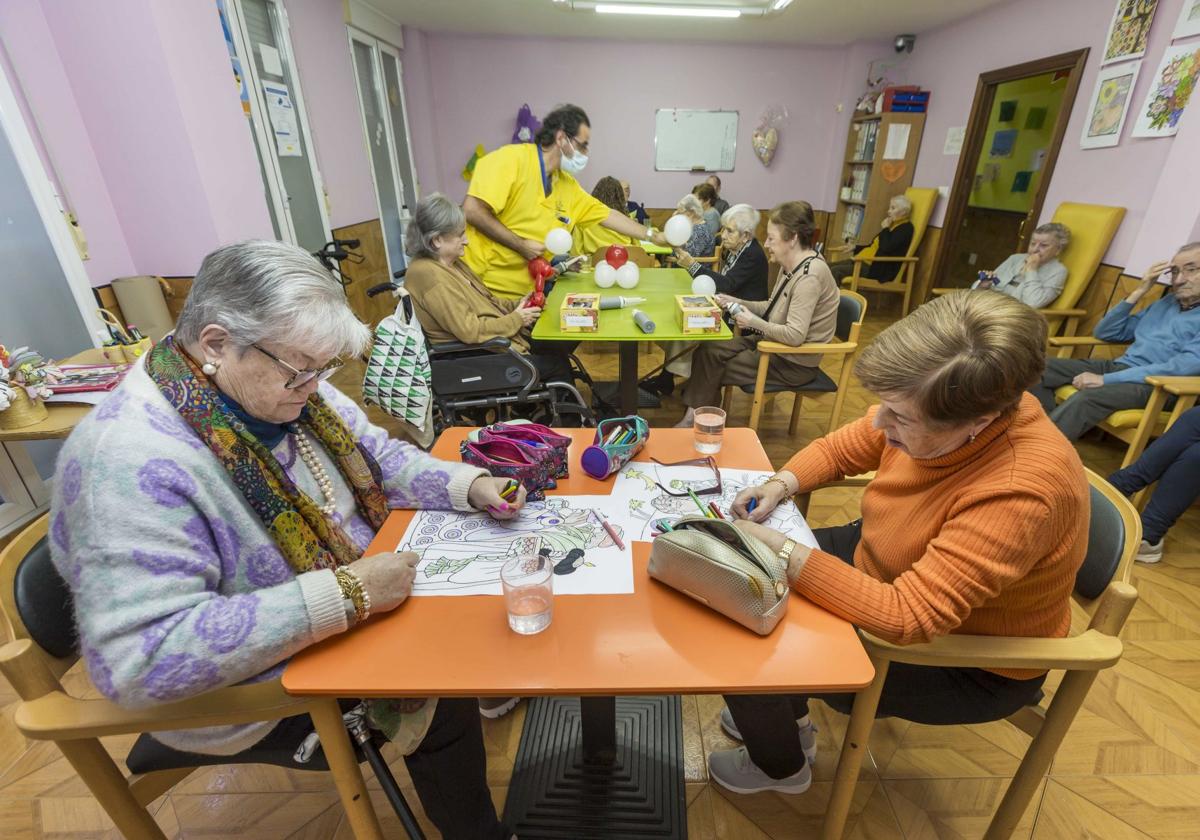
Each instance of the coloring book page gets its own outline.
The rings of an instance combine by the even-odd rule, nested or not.
[[[712,470],[706,467],[682,466],[667,467],[653,463],[630,462],[618,473],[611,498],[621,501],[622,523],[634,540],[651,541],[651,523],[657,519],[664,518],[672,521],[701,513],[689,495],[672,496],[661,488],[680,494],[690,487],[694,493],[715,486],[715,477]],[[729,510],[737,494],[746,487],[759,485],[772,476],[774,472],[721,468],[721,492],[698,495],[701,503],[715,502],[724,516],[731,518]],[[779,505],[763,524],[784,533],[801,544],[817,547],[813,533],[792,501],[788,499]]]
[[[540,554],[554,565],[554,594],[625,594],[634,592],[630,538],[623,530],[616,498],[608,496],[563,496],[527,503],[516,520],[496,521],[485,512],[417,511],[396,551],[412,551],[420,555],[412,595],[501,595],[500,569],[509,558],[522,554]],[[616,546],[595,515],[602,512],[626,544],[624,550]]]

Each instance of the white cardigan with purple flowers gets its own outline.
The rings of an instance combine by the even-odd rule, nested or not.
[[[73,592],[80,648],[95,686],[108,698],[126,707],[143,707],[188,697],[214,688],[276,677],[289,657],[325,637],[348,630],[342,596],[331,570],[294,573],[226,472],[139,367],[76,428],[60,452],[51,513],[50,540],[53,562]],[[393,440],[344,395],[325,382],[319,389],[379,464],[391,507],[469,510],[468,487],[484,470],[439,460],[408,444]],[[274,728],[272,722],[155,734],[165,745],[194,752],[229,755],[248,748]],[[322,446],[315,447],[336,487],[336,519],[362,550],[374,537],[372,528],[356,511],[353,496]],[[317,483],[297,455],[294,436],[290,435],[273,451],[297,485],[316,500],[322,498]]]

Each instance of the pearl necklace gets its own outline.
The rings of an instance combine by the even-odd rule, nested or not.
[[[336,511],[336,501],[333,484],[326,470],[320,461],[307,437],[298,427],[295,432],[298,451],[301,459],[309,470],[321,491],[326,504],[319,506],[320,513],[328,518]]]

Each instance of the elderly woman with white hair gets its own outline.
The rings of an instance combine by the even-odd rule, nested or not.
[[[92,681],[105,697],[132,709],[174,701],[233,684],[276,678],[289,657],[331,635],[346,632],[373,613],[393,611],[412,593],[417,556],[409,553],[364,554],[392,507],[490,511],[497,518],[512,518],[524,504],[524,492],[510,505],[499,494],[506,482],[472,466],[438,460],[374,427],[357,405],[325,381],[347,358],[363,352],[371,333],[349,310],[342,287],[310,255],[289,244],[255,240],[219,248],[204,259],[175,328],[72,433],[61,452],[51,511],[50,542],[53,562],[72,592],[80,646]],[[473,699],[370,701],[368,720],[401,748],[425,812],[446,838],[507,838],[489,794],[479,717]],[[190,753],[233,756],[250,748],[294,749],[313,731],[307,718],[153,734],[164,746]]]
[[[853,252],[864,264],[860,270],[860,277],[871,279],[884,283],[894,281],[903,266],[902,262],[884,261],[872,261],[871,257],[906,257],[916,229],[910,220],[912,209],[911,201],[902,193],[891,198],[880,232],[866,246],[854,246]],[[854,273],[855,260],[847,259],[832,263],[829,267],[834,277],[838,282]]]
[[[1013,254],[998,266],[996,270],[976,280],[970,288],[997,291],[1015,298],[1034,308],[1047,307],[1062,293],[1068,274],[1066,267],[1057,257],[1070,244],[1070,229],[1060,223],[1051,222],[1038,226],[1031,237],[1026,253]]]
[[[693,225],[693,231],[691,236],[681,248],[675,248],[674,253],[677,261],[685,254],[693,258],[706,257],[711,257],[715,248],[715,235],[705,223],[704,214],[704,208],[699,198],[689,193],[678,201],[675,215],[681,215],[687,218]]]
[[[694,276],[705,275],[713,279],[718,293],[753,301],[764,300],[768,298],[768,261],[764,250],[755,237],[760,220],[760,212],[745,203],[731,206],[721,216],[721,233],[722,256],[719,267],[704,266],[686,252],[677,256],[678,264]]]

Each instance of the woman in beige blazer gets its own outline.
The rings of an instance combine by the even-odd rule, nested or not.
[[[702,342],[693,356],[692,375],[680,396],[688,409],[679,427],[692,426],[696,407],[718,404],[722,386],[755,383],[759,361],[757,342],[764,339],[792,346],[833,339],[839,300],[838,287],[825,261],[814,250],[816,232],[811,205],[803,201],[790,201],[777,206],[770,214],[765,245],[766,253],[781,269],[772,294],[767,301],[748,301],[721,294],[716,297],[742,331],[742,335],[722,342]],[[821,354],[771,355],[766,384],[799,387],[816,378]]]
[[[516,300],[501,299],[492,294],[462,259],[466,246],[465,217],[460,207],[442,194],[434,193],[419,201],[413,219],[406,228],[406,252],[413,258],[405,275],[404,287],[413,300],[417,317],[428,340],[433,344],[456,341],[475,345],[496,338],[506,338],[535,365],[542,381],[572,381],[572,372],[567,353],[576,345],[568,343],[560,347],[534,342],[527,333],[541,313],[541,307],[527,307],[529,296]]]

